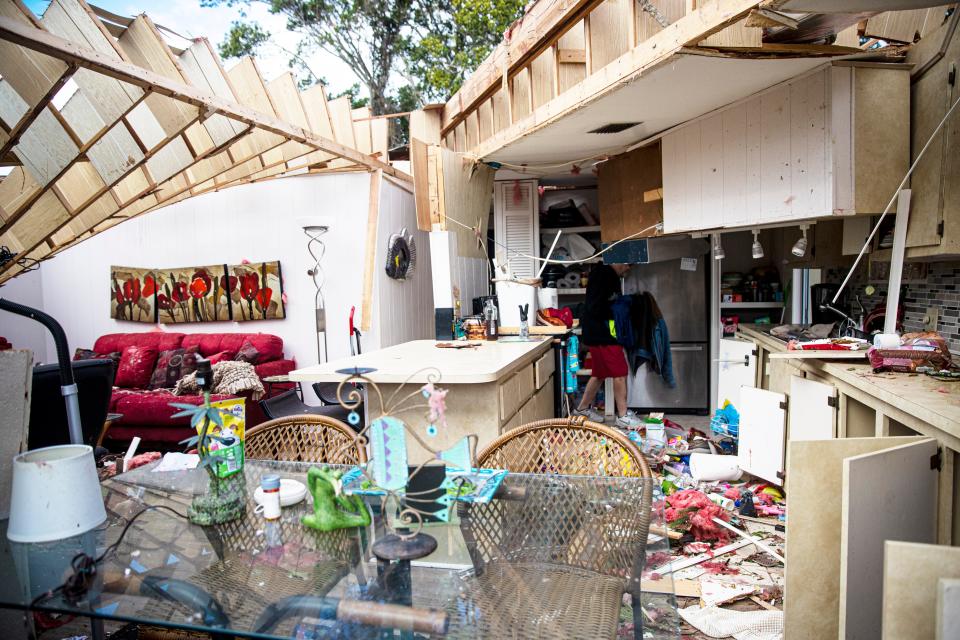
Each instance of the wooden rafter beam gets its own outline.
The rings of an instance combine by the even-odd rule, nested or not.
[[[506,66],[508,80],[568,31],[600,4],[603,0],[539,0],[510,28],[508,40],[501,43],[479,66],[454,96],[444,105],[442,113],[442,134],[445,135],[454,128],[485,100],[498,90],[504,82],[503,71]]]
[[[676,21],[584,79],[573,88],[553,98],[523,118],[468,151],[482,159],[522,137],[528,135],[601,98],[664,63],[688,46],[695,46],[704,39],[742,18],[759,4],[757,0],[713,0]]]
[[[329,139],[243,106],[206,93],[129,63],[111,58],[98,52],[82,47],[44,31],[7,18],[0,18],[0,38],[38,52],[142,88],[149,93],[158,94],[198,107],[203,111],[213,111],[291,140],[305,144],[375,170],[380,168],[386,173],[402,180],[412,182],[412,177],[382,161]]]

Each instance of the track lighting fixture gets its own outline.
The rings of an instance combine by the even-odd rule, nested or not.
[[[713,256],[715,260],[723,260],[725,257],[725,252],[721,243],[720,238],[720,234],[715,234],[715,240],[713,250]]]
[[[764,257],[764,250],[759,240],[759,230],[753,230],[753,234],[754,238],[752,246],[752,255],[753,259],[760,259]]]
[[[791,252],[794,256],[802,258],[806,255],[808,241],[807,240],[807,233],[808,225],[801,225],[802,236],[796,241],[791,250]]]

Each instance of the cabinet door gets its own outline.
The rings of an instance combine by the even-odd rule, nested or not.
[[[871,640],[881,637],[883,587],[884,545],[887,540],[931,544],[936,540],[938,470],[931,466],[931,458],[937,454],[938,445],[935,439],[925,439],[900,446],[848,458],[843,461],[841,549],[840,564],[839,638]]]
[[[808,440],[822,440],[836,437],[837,411],[837,391],[835,387],[798,376],[793,376],[790,385],[789,420],[789,441]]]
[[[727,399],[739,410],[740,406],[740,389],[744,386],[751,387],[755,385],[757,365],[756,346],[753,342],[736,339],[720,339],[717,401],[719,409]]]
[[[785,395],[751,387],[741,387],[740,392],[741,405],[737,407],[740,414],[738,457],[738,463],[741,469],[777,485],[783,485],[786,420]]]

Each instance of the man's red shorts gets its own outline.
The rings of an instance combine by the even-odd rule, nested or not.
[[[591,368],[593,377],[604,378],[614,378],[623,377],[628,375],[628,366],[624,350],[620,345],[601,345],[599,346],[588,346],[588,350],[592,361]]]

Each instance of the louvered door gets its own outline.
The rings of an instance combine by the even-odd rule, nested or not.
[[[499,264],[509,263],[513,276],[521,278],[534,278],[538,271],[537,261],[517,255],[524,254],[531,256],[539,256],[539,232],[537,180],[510,180],[495,182],[495,238],[497,242],[496,255]]]

